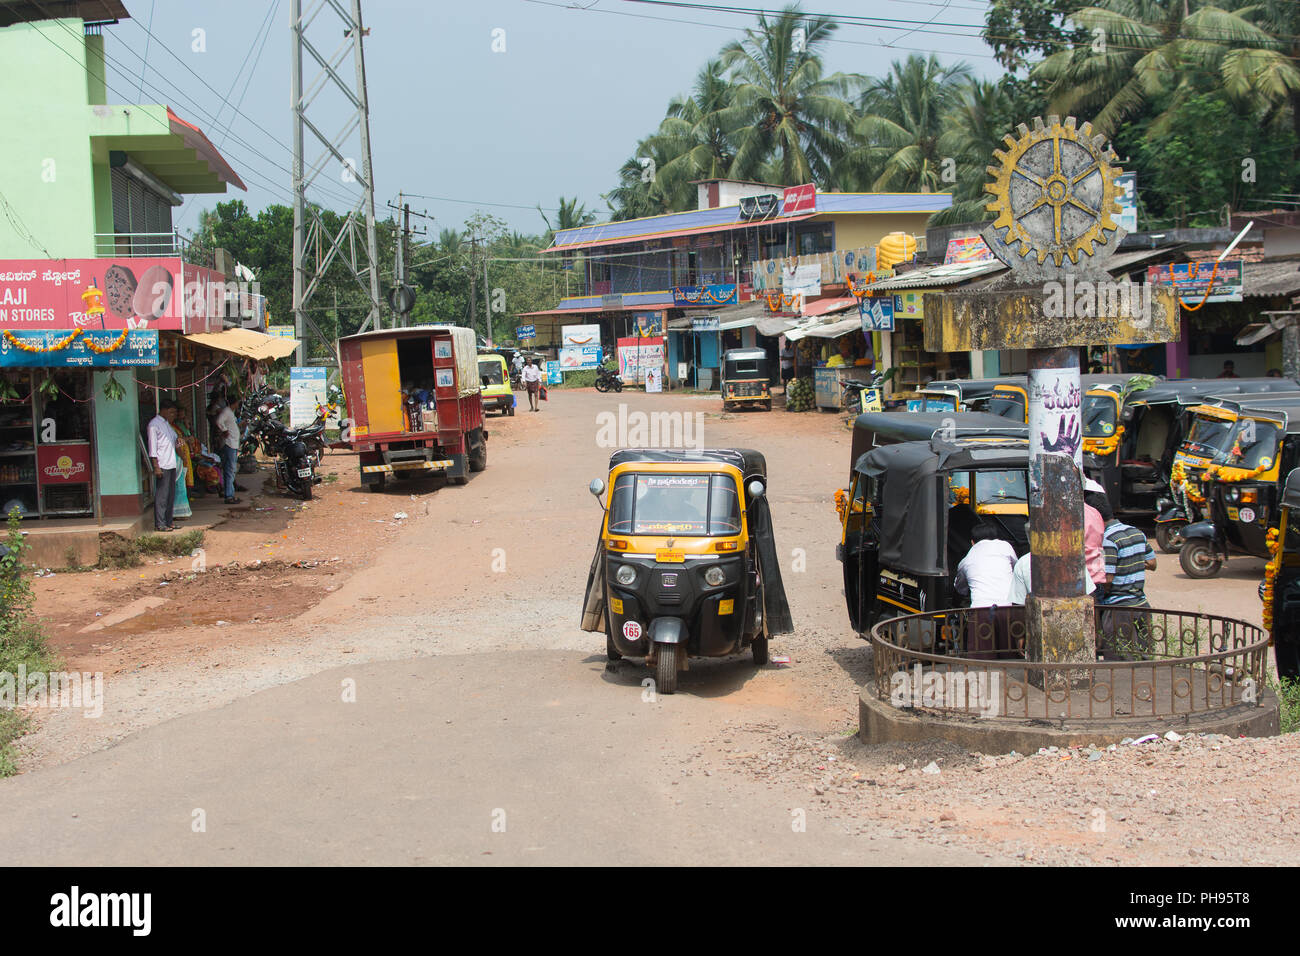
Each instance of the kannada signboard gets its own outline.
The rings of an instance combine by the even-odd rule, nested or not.
[[[673,287],[674,306],[681,307],[708,307],[738,303],[738,287],[734,284],[718,284],[698,286]]]
[[[536,326],[531,324],[517,327],[515,331],[517,340],[532,339],[536,337]]]
[[[92,368],[155,367],[159,365],[159,336],[157,331],[144,329],[115,331],[67,330],[34,331],[5,329],[0,336],[0,367],[77,367]]]
[[[221,330],[226,313],[237,316],[239,295],[226,296],[243,290],[244,283],[227,283],[221,274],[184,263],[178,258],[127,258],[119,261],[111,259],[0,260],[0,326],[12,329],[156,329],[197,332]]]
[[[707,315],[703,316],[693,316],[691,319],[691,331],[696,333],[720,331],[720,317],[717,315]]]
[[[647,370],[652,368],[659,372],[663,369],[665,360],[664,340],[660,338],[650,339],[623,338],[618,340],[619,375],[624,381],[641,382],[645,380]]]
[[[1244,260],[1228,260],[1220,263],[1205,262],[1177,263],[1147,267],[1147,283],[1152,286],[1173,285],[1184,306],[1195,306],[1201,302],[1242,301]]]
[[[317,367],[291,367],[290,372],[290,427],[297,428],[310,424],[315,420],[317,406],[327,402],[327,384],[328,368]]]

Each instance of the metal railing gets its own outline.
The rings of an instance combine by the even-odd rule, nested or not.
[[[1137,718],[1185,719],[1201,714],[1258,706],[1266,675],[1268,636],[1259,626],[1221,616],[1150,608],[1096,607],[1094,621],[1096,644],[1105,661],[1031,662],[1024,654],[1029,638],[1023,606],[994,608],[958,609],[903,616],[878,623],[871,630],[876,697],[902,707],[957,716],[996,717],[1050,721],[1113,721]]]
[[[94,254],[96,258],[182,258],[188,263],[209,268],[214,268],[213,255],[211,251],[176,232],[158,233],[120,233],[94,234]]]

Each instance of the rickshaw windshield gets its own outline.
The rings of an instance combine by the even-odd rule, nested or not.
[[[740,506],[736,484],[730,476],[717,474],[641,474],[625,473],[616,479],[611,497],[608,527],[612,534],[693,536],[734,535],[740,533]]]
[[[1087,438],[1107,438],[1113,435],[1117,421],[1117,401],[1115,397],[1106,395],[1085,395],[1082,408],[1083,420],[1083,435]]]
[[[1027,473],[1023,471],[983,471],[972,474],[974,486],[974,502],[976,506],[1027,502]]]
[[[484,386],[500,385],[504,384],[504,369],[500,362],[492,361],[481,361],[479,364],[479,372],[481,381]]]
[[[1275,454],[1279,440],[1279,426],[1272,422],[1247,418],[1238,422],[1233,434],[1233,442],[1230,452],[1234,466],[1252,469],[1264,464],[1264,459],[1268,459],[1267,469],[1276,459]]]
[[[956,411],[956,400],[955,396],[925,396],[922,411],[927,412],[951,412]]]
[[[1203,453],[1217,454],[1225,452],[1229,449],[1235,422],[1218,418],[1196,415],[1185,439],[1185,444]]]
[[[988,413],[1020,422],[1026,421],[1026,400],[1024,396],[1013,392],[995,391],[989,402]]]

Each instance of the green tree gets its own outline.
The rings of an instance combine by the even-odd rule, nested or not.
[[[1010,82],[971,80],[964,87],[959,101],[944,119],[938,147],[940,153],[955,164],[954,202],[950,209],[936,214],[930,222],[935,225],[985,221],[991,217],[985,208],[989,198],[983,187],[990,180],[986,169],[993,161],[993,151],[1004,146],[1003,139],[1016,124],[1016,101]]]
[[[734,80],[733,105],[720,112],[720,121],[735,130],[736,149],[730,172],[734,178],[750,178],[763,167],[779,169],[778,185],[793,185],[812,181],[830,189],[834,182],[833,166],[845,151],[845,137],[855,118],[847,98],[861,85],[861,77],[845,74],[824,75],[820,51],[839,25],[831,18],[819,16],[805,17],[797,5],[788,6],[772,18],[760,13],[757,29],[747,29],[743,40],[730,42],[721,52],[721,61]]]
[[[984,39],[993,50],[995,58],[1011,73],[1017,73],[1037,59],[1082,42],[1088,35],[1082,28],[1069,21],[1072,15],[1087,4],[1084,0],[992,0],[985,15]]]

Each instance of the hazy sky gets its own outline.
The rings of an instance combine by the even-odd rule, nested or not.
[[[399,190],[432,198],[411,198],[412,207],[436,217],[429,230],[460,226],[477,209],[494,213],[522,232],[537,233],[545,228],[535,205],[553,209],[559,196],[576,196],[605,219],[608,210],[600,195],[616,185],[616,171],[642,137],[655,129],[671,96],[686,92],[702,63],[754,22],[753,16],[623,0],[556,0],[363,0],[363,19],[370,32],[365,46],[377,215],[384,219]],[[191,198],[175,218],[179,229],[193,229],[199,210],[238,195],[255,211],[272,202],[291,203],[290,57],[289,0],[124,0],[133,19],[105,28],[111,102],[164,102],[206,132],[247,183],[249,192]],[[944,62],[966,60],[980,76],[1001,72],[977,34],[986,4],[972,0],[806,0],[806,12],[888,18],[890,24],[843,25],[826,51],[826,70],[878,75],[913,50],[936,53]],[[328,6],[307,36],[327,58],[345,41]],[[345,121],[341,99],[321,95],[317,124],[333,136]],[[320,180],[340,208],[348,191],[338,164],[331,162]],[[308,60],[303,70],[308,85],[319,69]],[[308,135],[308,164],[321,152]],[[740,6],[744,0],[723,0],[715,6]],[[312,10],[319,0],[302,0]]]

